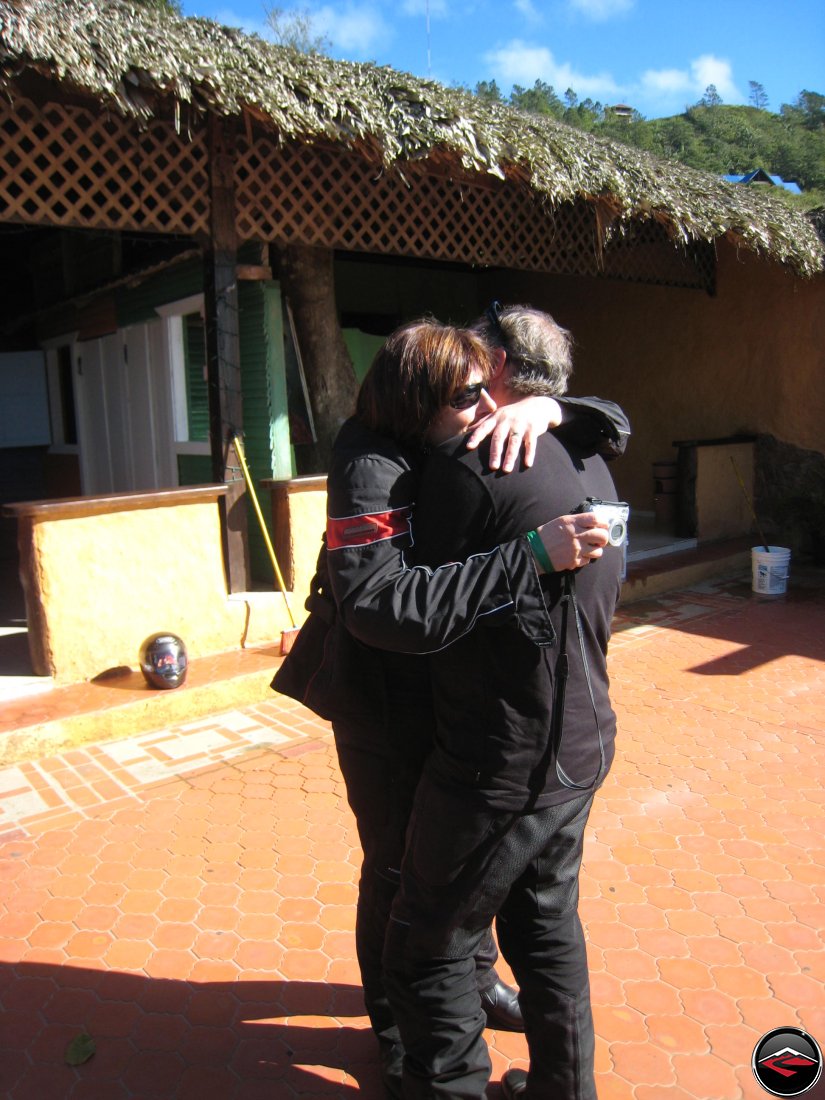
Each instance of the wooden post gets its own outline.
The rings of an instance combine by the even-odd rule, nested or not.
[[[235,136],[231,121],[209,114],[209,159],[211,214],[211,236],[206,248],[204,277],[206,354],[212,470],[214,480],[229,485],[222,517],[225,562],[229,592],[245,591],[249,586],[249,562],[246,503],[243,476],[232,442],[233,433],[243,429],[239,332],[234,180]]]

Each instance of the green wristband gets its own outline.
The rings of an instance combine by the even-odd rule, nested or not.
[[[556,571],[538,532],[534,530],[526,532],[526,537],[530,545],[533,554],[538,563],[546,573],[550,574]]]

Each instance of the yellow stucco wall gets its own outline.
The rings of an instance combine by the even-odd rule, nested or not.
[[[304,604],[314,572],[326,524],[326,508],[327,500],[325,475],[311,475],[285,480],[263,480],[262,486],[270,496],[274,537],[274,550],[287,584],[292,590],[291,610],[297,621],[302,621],[306,614]]]
[[[137,668],[140,643],[150,634],[169,630],[184,639],[190,658],[278,639],[288,623],[282,598],[272,591],[263,599],[258,595],[228,597],[224,575],[218,502],[214,499],[158,506],[120,507],[116,511],[54,517],[34,512],[21,521],[21,574],[24,580],[33,661],[37,674],[53,676],[57,684],[87,680],[118,667]]]
[[[747,500],[754,500],[754,446],[750,443],[697,447],[695,495],[697,523],[697,536],[700,541],[735,537],[750,529],[752,517]],[[744,494],[737,477],[737,470],[745,489]]]
[[[567,277],[508,275],[505,300],[527,302],[549,311],[575,335],[575,374],[569,392],[577,394],[596,393],[619,402],[630,416],[634,434],[627,454],[611,468],[622,496],[638,509],[653,510],[652,462],[676,457],[674,440],[718,438],[741,433],[768,433],[804,449],[825,450],[825,275],[808,280],[722,242],[718,246],[717,294],[712,297],[701,291]],[[501,286],[490,276],[481,291],[501,297]]]
[[[326,525],[326,513],[327,499],[325,478],[323,485],[310,491],[290,495],[290,535],[293,587],[301,618],[305,617],[303,603],[309,590]]]

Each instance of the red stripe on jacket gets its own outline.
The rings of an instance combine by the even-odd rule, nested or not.
[[[409,534],[411,509],[408,505],[402,508],[381,512],[341,518],[328,517],[326,530],[328,550],[332,550],[349,547],[364,546],[401,535]]]

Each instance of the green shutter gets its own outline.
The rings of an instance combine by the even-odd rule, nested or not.
[[[188,420],[188,437],[190,442],[209,442],[209,423],[208,392],[205,374],[206,352],[204,323],[198,312],[186,316],[183,321]]]

